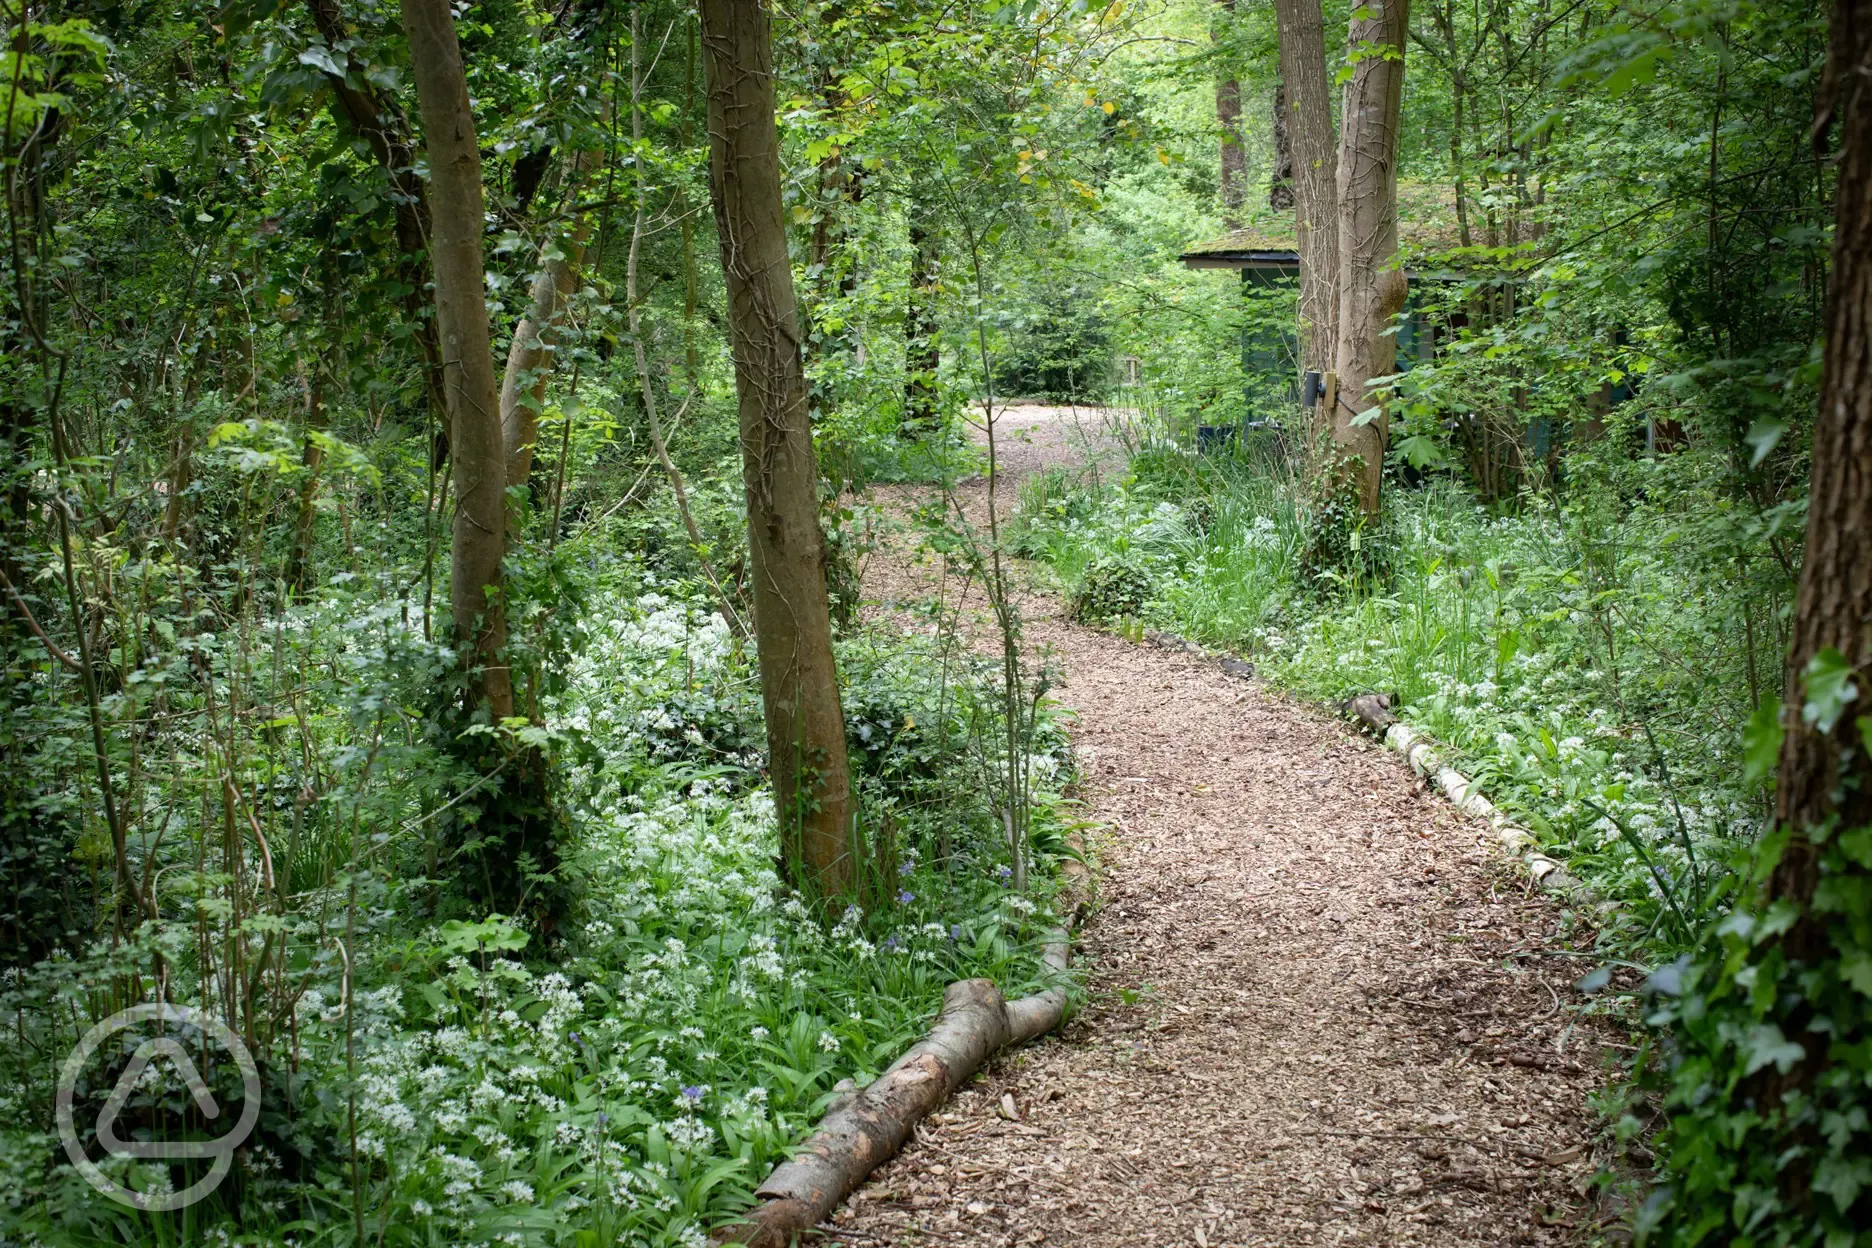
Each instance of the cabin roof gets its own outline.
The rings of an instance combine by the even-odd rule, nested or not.
[[[1189,246],[1178,258],[1190,268],[1252,269],[1290,271],[1298,267],[1293,211],[1261,207],[1243,227],[1225,235]],[[1450,251],[1460,245],[1453,188],[1437,183],[1400,180],[1398,188],[1400,246],[1408,260],[1416,256]]]

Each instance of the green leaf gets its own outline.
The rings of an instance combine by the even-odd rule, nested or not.
[[[1837,649],[1827,647],[1814,655],[1805,668],[1804,681],[1805,702],[1802,709],[1803,721],[1823,733],[1831,733],[1844,709],[1859,696],[1859,690],[1853,679],[1854,669]]]
[[[1860,952],[1841,960],[1841,977],[1866,997],[1872,997],[1872,954]]]
[[[1750,464],[1751,468],[1758,466],[1772,452],[1789,427],[1784,422],[1773,420],[1762,420],[1754,423],[1744,437],[1744,441],[1754,449]]]
[[[1815,1170],[1813,1182],[1814,1189],[1829,1196],[1842,1214],[1849,1214],[1861,1190],[1872,1182],[1872,1161],[1862,1157],[1848,1157],[1830,1156],[1821,1160]]]
[[[1423,435],[1411,435],[1400,440],[1396,445],[1397,453],[1412,467],[1421,470],[1436,466],[1441,466],[1447,461],[1444,453],[1431,437]]]
[[[1586,995],[1592,995],[1604,990],[1609,984],[1611,976],[1611,967],[1603,966],[1588,973],[1577,981],[1575,985],[1576,990]]]
[[[1374,406],[1358,413],[1350,422],[1351,427],[1362,427],[1371,424],[1383,415],[1383,406]]]
[[[342,79],[345,75],[345,70],[333,56],[330,50],[322,45],[314,44],[301,51],[298,56],[299,62],[319,69],[333,77]]]
[[[1754,784],[1773,774],[1777,765],[1784,734],[1781,722],[1782,703],[1778,697],[1769,695],[1749,718],[1743,732],[1744,778],[1746,783]]]
[[[1787,1040],[1779,1027],[1771,1023],[1763,1023],[1750,1029],[1745,1045],[1746,1060],[1745,1073],[1750,1076],[1771,1063],[1784,1075],[1792,1069],[1793,1065],[1804,1058],[1805,1050],[1800,1044]]]

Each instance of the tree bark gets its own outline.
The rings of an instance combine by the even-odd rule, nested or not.
[[[1277,80],[1273,91],[1271,120],[1275,157],[1268,192],[1268,206],[1277,211],[1291,211],[1295,206],[1293,149],[1289,129],[1288,111],[1284,84]]]
[[[1863,902],[1868,871],[1848,842],[1872,821],[1872,584],[1872,313],[1872,0],[1836,0],[1815,138],[1823,141],[1832,120],[1839,123],[1834,242],[1827,298],[1822,390],[1813,436],[1808,522],[1786,672],[1786,714],[1777,771],[1775,825],[1785,839],[1755,910],[1764,915],[1785,909],[1798,916],[1779,939],[1786,993],[1778,1026],[1805,1051],[1786,1071],[1772,1063],[1753,1070],[1730,1095],[1732,1102],[1770,1117],[1785,1111],[1778,1135],[1746,1142],[1781,1154],[1781,1197],[1798,1210],[1815,1203],[1815,1159],[1828,1151],[1820,1138],[1829,1117],[1848,1122],[1865,1094],[1856,1079],[1833,1079],[1830,1065],[1868,1042],[1862,989],[1852,985],[1851,958],[1863,956]],[[1807,720],[1809,663],[1830,650],[1850,665],[1856,691],[1830,726]],[[1843,1214],[1864,1216],[1863,1198]],[[1841,994],[1857,1008],[1838,1007]]]
[[[990,979],[951,982],[945,991],[942,1011],[930,1031],[874,1082],[828,1111],[813,1135],[756,1190],[757,1205],[740,1221],[717,1233],[715,1244],[738,1243],[753,1248],[784,1248],[827,1217],[877,1167],[900,1150],[918,1123],[1002,1048],[1035,1040],[1061,1023],[1068,998],[1064,986],[1009,1002]],[[1064,973],[1069,955],[1069,935],[1062,929],[1050,938],[1043,958],[1050,969]]]
[[[530,287],[530,309],[514,331],[501,384],[500,417],[506,461],[505,483],[509,488],[525,486],[531,473],[540,415],[544,407],[547,384],[554,367],[567,302],[577,287],[579,270],[591,231],[590,217],[580,216],[567,237],[549,240],[542,249],[541,266]],[[567,170],[575,186],[596,170],[601,154],[594,149],[576,152]]]
[[[1405,303],[1408,283],[1397,261],[1396,175],[1405,47],[1408,33],[1408,0],[1377,0],[1356,10],[1348,28],[1348,49],[1354,64],[1342,102],[1339,162],[1339,330],[1335,361],[1339,394],[1330,418],[1337,457],[1335,489],[1355,485],[1359,506],[1367,515],[1378,512],[1388,421],[1381,407],[1376,418],[1358,425],[1359,416],[1379,403],[1368,387],[1371,378],[1395,373],[1396,339],[1386,332]]]
[[[451,610],[464,664],[471,669],[480,706],[497,720],[514,714],[513,683],[500,655],[506,639],[501,567],[505,546],[505,456],[484,289],[482,164],[449,0],[402,0],[402,13],[423,122],[424,147],[430,171],[431,258],[434,275],[437,326],[457,496],[451,548]]]
[[[430,226],[427,187],[416,171],[409,122],[394,98],[358,75],[326,73],[333,94],[331,110],[341,124],[363,139],[396,191],[393,197],[398,277],[407,289],[402,299],[420,354],[426,393],[440,424],[447,429],[447,408],[441,380],[440,350],[425,291],[431,279],[426,255]],[[315,28],[337,57],[351,35],[336,0],[307,0]]]
[[[1777,821],[1793,833],[1769,884],[1773,899],[1810,902],[1818,882],[1818,852],[1809,832],[1836,823],[1841,830],[1872,825],[1872,763],[1854,720],[1872,712],[1872,488],[1872,0],[1837,0],[1825,84],[1842,134],[1835,197],[1836,223],[1828,301],[1822,394],[1813,439],[1808,525],[1786,675],[1788,703],[1800,707],[1806,667],[1821,650],[1834,649],[1856,670],[1860,695],[1827,733],[1790,712],[1777,769]],[[1794,956],[1812,957],[1826,936],[1807,922],[1789,936]]]
[[[306,433],[302,440],[302,465],[305,475],[299,487],[294,531],[288,557],[286,579],[288,585],[295,594],[303,594],[311,576],[310,560],[316,521],[316,503],[324,452],[315,434],[324,430],[327,424],[323,397],[324,369],[323,352],[314,351],[310,369],[306,371],[302,359],[301,366],[306,408],[305,415]]]
[[[903,433],[917,440],[939,431],[941,418],[937,376],[940,368],[940,345],[937,335],[937,303],[940,280],[941,235],[931,205],[913,199],[908,210],[908,233],[911,255],[905,323],[905,383]]]
[[[1215,114],[1220,132],[1219,181],[1224,227],[1231,231],[1241,228],[1241,214],[1246,196],[1245,154],[1240,127],[1242,109],[1240,83],[1225,67],[1216,84]],[[1223,13],[1222,23],[1232,22],[1237,0],[1216,0]],[[1230,59],[1225,47],[1224,58]]]
[[[832,649],[824,538],[818,523],[818,484],[796,306],[781,203],[779,153],[768,11],[758,0],[700,0],[710,146],[710,187],[723,262],[738,394],[756,634],[769,752],[785,867],[793,884],[815,897],[850,893],[854,883],[851,792],[844,725]]]
[[[1339,310],[1339,236],[1336,151],[1325,60],[1324,24],[1319,0],[1275,0],[1281,67],[1293,161],[1296,241],[1300,267],[1299,314],[1302,368],[1323,371],[1333,368]]]

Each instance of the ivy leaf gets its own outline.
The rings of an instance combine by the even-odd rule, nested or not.
[[[1824,1158],[1815,1169],[1813,1188],[1828,1195],[1834,1202],[1841,1214],[1849,1214],[1862,1189],[1872,1182],[1872,1161],[1862,1157],[1843,1157],[1835,1155]]]
[[[1868,997],[1872,997],[1872,954],[1861,952],[1841,960],[1841,977],[1861,993]]]
[[[345,69],[338,62],[327,47],[317,44],[312,44],[298,54],[299,63],[309,65],[319,69],[332,77],[341,79],[345,77]]]
[[[1592,995],[1605,989],[1611,980],[1611,967],[1602,966],[1581,977],[1575,984],[1576,990],[1586,995]]]
[[[1750,1029],[1745,1045],[1746,1058],[1745,1075],[1752,1075],[1767,1065],[1773,1064],[1781,1074],[1787,1074],[1794,1064],[1805,1057],[1805,1049],[1798,1043],[1787,1040],[1779,1027],[1771,1023],[1763,1023]]]
[[[1757,708],[1746,723],[1743,734],[1744,775],[1745,783],[1754,784],[1774,773],[1784,736],[1781,720],[1782,703],[1778,697],[1770,695]]]
[[[1688,956],[1680,956],[1678,959],[1653,971],[1644,985],[1644,991],[1648,994],[1675,997],[1682,993],[1684,975],[1689,963]]]
[[[1827,647],[1815,654],[1806,666],[1804,673],[1805,702],[1802,711],[1803,721],[1823,733],[1831,733],[1844,709],[1859,696],[1859,690],[1853,679],[1854,669],[1837,649]]]

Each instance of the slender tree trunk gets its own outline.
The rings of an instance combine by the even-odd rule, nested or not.
[[[531,284],[529,313],[515,327],[500,390],[500,416],[506,465],[505,482],[508,488],[525,487],[532,469],[539,417],[544,408],[547,383],[553,370],[568,300],[578,285],[578,273],[591,232],[591,219],[581,214],[567,237],[550,239],[542,250],[541,268]],[[602,158],[597,150],[576,152],[567,170],[575,187],[590,177]]]
[[[1320,0],[1276,0],[1282,83],[1284,87],[1293,160],[1297,247],[1300,264],[1299,312],[1302,368],[1324,371],[1334,367],[1339,311],[1339,234],[1336,151],[1325,59],[1324,28]]]
[[[941,235],[931,206],[923,200],[911,200],[908,229],[911,258],[905,322],[905,384],[903,433],[916,440],[936,432],[940,426],[940,399],[938,389],[940,345],[937,335],[937,305],[940,280]]]
[[[1268,206],[1277,211],[1291,211],[1295,206],[1293,147],[1289,127],[1289,120],[1285,84],[1277,80],[1273,91],[1271,118],[1274,149],[1274,164],[1269,183]]]
[[[497,720],[514,714],[513,683],[500,655],[506,639],[501,568],[505,543],[505,456],[484,289],[482,164],[449,0],[402,0],[402,14],[423,121],[424,148],[430,170],[431,256],[434,273],[436,312],[457,499],[452,541],[450,606],[464,661],[474,672],[479,704]]]
[[[1232,231],[1240,228],[1242,210],[1246,196],[1245,152],[1241,132],[1241,94],[1239,82],[1225,67],[1216,84],[1215,114],[1220,132],[1219,171],[1220,197],[1225,228]],[[1236,0],[1216,0],[1223,13],[1219,25],[1230,25],[1235,14]],[[1225,60],[1232,61],[1229,49],[1224,49]]]
[[[756,634],[773,785],[786,869],[795,885],[816,896],[851,893],[855,880],[852,827],[854,810],[843,720],[832,650],[824,539],[818,523],[818,487],[795,297],[781,205],[779,151],[768,11],[754,0],[700,0],[710,146],[710,184],[725,274],[740,413]]]
[[[1389,428],[1381,407],[1376,418],[1359,425],[1360,415],[1378,404],[1378,397],[1368,390],[1369,379],[1395,373],[1396,339],[1385,332],[1404,305],[1408,284],[1397,262],[1396,183],[1400,113],[1409,0],[1377,0],[1356,10],[1349,24],[1348,47],[1356,61],[1342,103],[1339,165],[1339,332],[1336,359],[1338,398],[1331,416],[1333,438],[1348,485],[1354,480],[1360,508],[1369,515],[1379,510],[1384,451]]]
[[[699,274],[693,216],[688,210],[685,182],[677,182],[675,210],[680,217],[684,302],[682,329],[686,383],[691,393],[699,386],[699,357],[694,328],[699,296]],[[696,32],[694,24],[685,22],[684,101],[679,145],[686,151],[692,143],[691,122],[695,112],[696,62]]]
[[[315,435],[326,428],[323,392],[324,364],[321,352],[314,351],[309,375],[302,367],[302,383],[304,387],[306,433],[302,440],[302,467],[306,475],[300,485],[293,536],[289,552],[286,579],[294,594],[303,593],[311,575],[310,560],[312,543],[315,535],[316,503],[324,454],[322,445]]]

